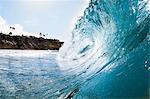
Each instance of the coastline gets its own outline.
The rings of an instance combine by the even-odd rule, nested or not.
[[[5,49],[10,50],[8,49],[13,50],[11,49],[17,50],[21,49],[22,50],[59,50],[59,49],[63,44],[65,42],[62,42],[56,39],[47,39],[40,37],[40,38],[32,36],[25,36],[21,35],[23,36],[13,35],[8,35],[1,33],[0,34],[0,49]]]

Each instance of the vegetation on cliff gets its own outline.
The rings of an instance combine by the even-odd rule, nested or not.
[[[1,33],[0,34],[0,49],[27,49],[42,50],[60,50],[58,49],[62,46],[63,42],[58,41],[60,40],[52,39],[47,39],[40,37],[40,38],[32,36],[22,36],[24,35],[20,36],[14,36],[10,35],[13,33],[9,33],[9,35],[8,35]]]

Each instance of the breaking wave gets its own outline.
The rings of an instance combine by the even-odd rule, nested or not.
[[[56,93],[49,95],[56,98],[75,99],[89,99],[117,98],[121,97],[122,98],[129,97],[131,98],[148,97],[149,82],[148,78],[149,68],[149,55],[150,33],[150,16],[149,1],[143,0],[91,0],[88,7],[85,9],[84,14],[77,22],[72,32],[72,36],[70,41],[63,46],[59,54],[58,60],[59,60],[61,70],[64,71],[64,79],[58,81],[61,85],[60,90],[57,89]]]
[[[26,51],[18,51],[10,53],[3,53],[2,51],[0,58],[1,58],[0,79],[0,99],[136,99],[148,99],[150,86],[149,84],[150,56],[150,0],[91,0],[88,7],[85,9],[84,14],[77,22],[74,27],[70,41],[64,44],[59,53],[57,61],[54,53],[49,55],[49,50],[43,53],[38,51],[34,54],[30,56],[32,52]],[[24,54],[20,56],[20,52]]]

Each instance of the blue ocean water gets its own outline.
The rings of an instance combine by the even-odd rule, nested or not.
[[[0,99],[41,99],[40,97],[36,92],[42,88],[42,86],[47,85],[51,83],[62,75],[60,70],[57,64],[56,57],[58,52],[49,51],[45,51],[41,50],[40,51],[30,50],[0,50]]]
[[[68,79],[62,83],[67,83],[65,88],[60,91],[59,90],[60,94],[56,94],[60,97],[68,97],[65,99],[119,99],[144,99],[148,99],[150,94],[149,95],[150,84],[149,80],[150,76],[149,72],[150,66],[150,30],[150,0],[91,0],[88,7],[85,9],[84,14],[77,22],[73,31],[72,32],[72,36],[70,42],[65,44],[60,52],[59,57],[60,60],[64,60],[65,62],[60,64],[60,68],[65,71],[70,75],[72,75],[72,79],[69,75]]]
[[[0,98],[3,99],[149,99],[150,87],[149,81],[150,75],[150,5],[149,0],[89,0],[89,6],[85,9],[84,14],[77,22],[72,32],[72,36],[70,40],[63,45],[59,52],[43,51],[3,51],[5,50],[0,51]]]

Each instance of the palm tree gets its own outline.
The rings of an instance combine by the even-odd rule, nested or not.
[[[39,33],[40,37],[42,36],[42,33]]]
[[[12,32],[9,32],[10,37],[12,34]]]

